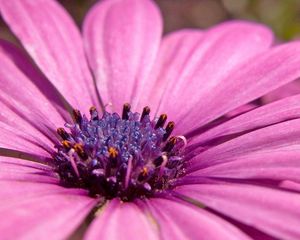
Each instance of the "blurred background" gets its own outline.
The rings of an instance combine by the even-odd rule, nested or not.
[[[217,23],[230,19],[245,19],[252,20],[264,23],[271,27],[280,41],[289,40],[297,38],[300,38],[300,0],[155,0],[161,9],[164,19],[164,32],[167,33],[182,28],[206,28]],[[59,0],[71,14],[80,26],[85,14],[88,10],[97,0]],[[5,39],[14,40],[2,20],[0,18],[0,37]]]

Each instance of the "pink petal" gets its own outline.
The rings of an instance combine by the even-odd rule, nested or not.
[[[183,30],[177,31],[169,34],[163,38],[160,46],[159,53],[155,67],[152,72],[153,78],[147,82],[147,88],[150,91],[145,91],[141,98],[137,109],[141,109],[145,106],[149,105],[155,112],[157,115],[158,108],[163,95],[168,93],[166,92],[168,84],[170,84],[177,80],[177,76],[179,72],[184,70],[180,68],[185,66],[186,62],[192,62],[197,60],[197,54],[193,54],[196,56],[191,59],[191,52],[196,50],[201,43],[203,37],[203,33],[199,30],[185,29]]]
[[[300,79],[298,79],[285,85],[273,91],[262,97],[263,104],[264,103],[268,103],[281,99],[298,94],[300,94]]]
[[[2,41],[0,44],[0,62],[1,66],[0,73],[0,106],[1,110],[0,117],[0,130],[2,137],[0,143],[0,147],[8,148],[45,155],[45,150],[52,148],[57,139],[55,132],[56,128],[63,125],[65,121],[62,116],[54,106],[50,102],[46,95],[36,86],[43,83],[41,77],[22,53],[12,46]],[[25,69],[26,73],[20,70],[19,67]],[[37,150],[36,152],[29,150]]]
[[[59,181],[56,175],[50,167],[45,165],[29,161],[12,158],[4,157],[0,157],[0,180],[5,181],[13,180],[18,181],[40,182],[47,183],[51,183],[58,184]]]
[[[0,223],[0,229],[2,238],[7,239],[44,239],[46,236],[52,239],[66,239],[84,220],[88,213],[89,213],[96,203],[95,199],[90,198],[86,196],[65,193],[59,194],[41,195],[37,197],[32,197],[24,199],[24,196],[18,194],[18,199],[19,201],[12,205],[10,204],[4,207],[1,200],[0,201],[1,205],[0,214],[6,217]],[[9,187],[14,188],[13,182]]]
[[[178,192],[196,200],[220,213],[232,218],[243,223],[256,228],[264,232],[280,239],[294,239],[296,240],[300,238],[299,220],[300,218],[300,197],[298,194],[277,190],[243,184],[204,184],[183,186],[176,188]]]
[[[232,75],[238,70],[240,65],[246,62],[252,57],[264,51],[270,47],[273,39],[270,30],[265,27],[258,24],[250,23],[239,21],[235,21],[225,23],[211,29],[204,33],[202,37],[195,38],[192,42],[189,37],[185,38],[173,38],[177,43],[169,46],[173,51],[166,51],[162,48],[164,52],[160,57],[163,58],[159,63],[163,65],[160,66],[159,81],[167,81],[167,85],[164,91],[159,110],[159,112],[167,112],[172,119],[179,121],[187,112],[192,111],[198,112],[198,102],[202,102],[204,96],[211,95],[216,87],[223,84],[223,80]],[[209,110],[206,107],[205,111]]]
[[[261,179],[284,180],[289,180],[296,181],[300,182],[300,150],[292,150],[294,151],[278,152],[262,152],[258,154],[253,154],[246,156],[242,156],[231,159],[231,161],[220,164],[196,171],[191,174],[192,176],[215,177],[219,178],[244,179]]]
[[[27,76],[28,80],[33,83],[25,83],[27,88],[38,88],[38,95],[32,100],[38,101],[42,97],[43,102],[45,96],[50,103],[56,108],[51,110],[53,115],[54,121],[59,120],[60,123],[60,117],[70,120],[69,114],[66,108],[68,107],[66,102],[58,91],[39,70],[36,66],[33,65],[32,61],[26,53],[11,43],[0,39],[0,45],[1,57],[8,59],[13,62],[20,71]],[[44,110],[43,106],[44,107],[49,104],[41,105],[40,103],[39,110]],[[55,116],[58,114],[55,112],[59,112],[60,116]],[[14,80],[14,86],[16,83]],[[50,110],[47,107],[46,110]]]
[[[96,219],[92,223],[87,232],[84,239],[88,240],[101,239],[117,240],[122,239],[135,239],[152,240],[159,239],[157,233],[157,229],[155,229],[155,225],[152,223],[150,217],[148,220],[146,215],[140,210],[136,204],[132,203],[127,203],[114,199],[107,203],[99,212]]]
[[[88,109],[90,106],[95,104],[95,97],[92,78],[89,72],[84,53],[80,34],[75,24],[62,7],[54,1],[50,0],[24,0],[20,1],[16,0],[9,1],[1,0],[0,5],[1,14],[12,30],[19,39],[40,68],[48,78],[66,98],[70,101],[73,106],[83,111]]]
[[[202,126],[220,117],[224,114],[265,94],[270,91],[279,87],[299,77],[300,73],[300,42],[293,42],[276,47],[264,53],[257,55],[243,64],[236,67],[234,71],[223,79],[222,84],[215,85],[213,91],[203,93],[197,104],[192,106],[197,106],[197,110],[194,108],[185,115],[177,125],[177,131],[183,133],[196,128],[196,126]],[[195,85],[193,89],[197,89]]]
[[[241,240],[242,239],[251,239],[235,227],[229,223],[203,209],[194,207],[192,205],[188,206],[185,204],[169,200],[155,198],[149,200],[149,207],[153,209],[151,212],[158,223],[160,227],[161,238],[164,239],[184,240],[191,239],[212,239],[217,240],[230,239],[234,240],[235,239]]]
[[[234,136],[241,133],[251,131],[288,120],[295,119],[300,117],[300,94],[295,96],[286,98],[280,101],[257,108],[252,111],[248,112],[217,126],[206,132],[200,134],[193,138],[190,143],[195,143],[200,146],[205,146],[208,142],[219,138],[220,139],[225,138],[228,136]]]
[[[208,150],[198,154],[194,151],[195,156],[190,163],[191,167],[190,172],[192,171],[222,163],[233,161],[237,158],[255,154],[260,155],[258,154],[269,152],[274,154],[274,155],[287,152],[292,152],[298,149],[300,141],[299,137],[300,133],[300,120],[296,119],[267,127],[248,133],[212,148],[208,149]],[[294,152],[296,157],[297,152]]]
[[[104,104],[111,102],[114,110],[119,110],[125,102],[130,102],[135,105],[139,97],[144,94],[142,89],[148,80],[150,75],[159,45],[162,29],[161,17],[157,8],[150,0],[118,0],[114,1],[104,1],[96,4],[88,14],[85,20],[83,29],[87,54],[92,68],[97,81],[97,86],[102,98]]]

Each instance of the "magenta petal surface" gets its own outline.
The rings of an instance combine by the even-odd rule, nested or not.
[[[294,81],[289,83],[269,93],[262,97],[263,104],[264,103],[268,103],[281,99],[298,94],[300,94],[300,79],[298,79]]]
[[[64,122],[63,117],[51,101],[51,97],[46,95],[38,88],[36,84],[41,82],[40,76],[30,63],[28,59],[18,50],[13,46],[1,41],[0,44],[0,65],[2,66],[0,70],[0,103],[1,111],[0,115],[1,125],[0,130],[2,137],[0,141],[0,147],[10,148],[22,151],[31,152],[37,154],[45,154],[45,149],[52,147],[56,138],[53,131],[59,126],[63,126]],[[20,70],[21,67],[26,70],[26,73]]]
[[[18,203],[11,205],[10,204],[6,207],[1,207],[0,212],[1,216],[5,216],[5,220],[0,221],[0,229],[2,237],[6,239],[44,239],[46,235],[52,239],[64,239],[70,235],[79,225],[95,204],[95,200],[91,198],[74,194],[66,194],[68,193],[58,194],[54,194],[48,195],[43,195],[36,197],[32,197],[25,200],[21,199],[24,196],[18,195],[19,200]],[[10,183],[11,187],[13,188],[14,184]],[[5,204],[0,201],[1,205]]]
[[[220,183],[218,184],[207,184],[189,185],[178,187],[177,191],[182,194],[198,201],[214,210],[243,223],[251,226],[280,239],[285,239],[296,240],[300,238],[299,220],[300,218],[300,198],[298,194],[251,185],[243,184],[233,184],[235,183],[225,184]]]
[[[214,177],[230,179],[261,179],[284,180],[289,180],[296,181],[300,182],[300,150],[286,151],[278,152],[277,153],[275,149],[275,153],[271,152],[263,152],[246,156],[242,156],[234,158],[234,156],[230,162],[225,162],[224,164],[220,164],[193,172],[191,175],[193,176]]]
[[[148,240],[152,240],[159,239],[156,227],[150,218],[143,213],[135,203],[125,203],[115,199],[106,203],[106,204],[99,212],[89,228],[84,238],[86,240],[103,239],[116,240],[139,239]]]
[[[198,61],[198,54],[191,54],[198,48],[201,43],[203,35],[203,32],[199,30],[185,29],[183,30],[177,31],[169,34],[163,38],[160,47],[156,62],[155,67],[151,73],[152,78],[147,83],[147,87],[148,91],[145,91],[143,95],[139,100],[139,104],[137,109],[142,109],[145,105],[150,106],[152,110],[154,110],[156,114],[159,109],[159,105],[161,104],[162,98],[165,94],[170,94],[167,92],[169,84],[176,84],[173,82],[178,80],[178,74],[184,70],[180,68],[184,68],[187,62]]]
[[[46,234],[50,239],[64,239],[74,231],[85,218],[88,213],[89,213],[96,203],[96,199],[88,197],[85,191],[80,189],[67,189],[57,185],[58,181],[56,177],[51,176],[49,167],[38,164],[25,161],[1,157],[0,162],[0,215],[6,217],[0,221],[0,231],[3,239],[44,239]]]
[[[217,139],[225,138],[228,136],[233,136],[237,134],[241,134],[278,123],[290,120],[300,118],[300,111],[299,113],[300,106],[300,95],[296,95],[273,103],[262,106],[251,111],[234,118],[207,131],[198,135],[190,139],[190,143],[193,144],[194,143],[200,146],[210,145],[207,143]]]
[[[195,129],[195,125],[202,126],[209,122],[218,118],[232,110],[250,101],[254,100],[270,91],[279,87],[299,77],[300,73],[300,42],[293,42],[275,47],[250,59],[237,67],[234,72],[233,72],[223,79],[222,83],[215,86],[213,91],[201,95],[201,99],[197,103],[197,112],[195,109],[191,109],[182,119],[177,126],[177,132],[185,133],[191,130]]]
[[[222,163],[233,161],[237,158],[255,154],[265,153],[268,152],[275,155],[286,152],[295,152],[295,157],[300,142],[299,138],[300,130],[300,120],[296,119],[271,126],[248,133],[212,148],[211,148],[204,152],[197,154],[191,161],[191,169],[188,171],[192,171]]]
[[[172,240],[170,239],[179,240],[188,240],[208,239],[221,240],[226,239],[239,240],[250,239],[248,236],[229,223],[203,209],[169,200],[163,199],[155,198],[148,201],[151,212],[160,227],[160,233],[161,239]]]
[[[0,157],[0,180],[5,181],[13,180],[20,181],[38,182],[59,184],[59,180],[53,171],[50,167],[45,165],[33,162],[21,160],[20,159],[4,157]]]
[[[135,106],[139,97],[144,94],[142,90],[146,85],[149,79],[159,45],[161,36],[162,28],[161,18],[157,7],[149,0],[115,0],[113,1],[104,1],[94,6],[88,14],[85,20],[83,30],[87,54],[97,82],[97,86],[104,104],[111,102],[113,110],[119,110],[125,102],[130,102]],[[145,91],[148,91],[146,87]]]
[[[87,110],[90,106],[95,104],[95,97],[92,78],[88,68],[84,53],[80,34],[74,22],[60,5],[56,1],[48,0],[37,0],[33,1],[27,0],[11,0],[13,1],[0,0],[0,10],[3,17],[9,26],[35,61],[39,67],[49,79],[57,88],[70,102],[73,106],[82,110]]]
[[[273,40],[271,31],[262,25],[247,22],[237,21],[232,21],[214,27],[204,32],[202,37],[195,38],[192,42],[189,37],[182,38],[167,37],[174,43],[168,47],[173,50],[166,51],[162,47],[163,54],[160,55],[161,61],[160,72],[158,76],[159,81],[167,81],[167,85],[164,91],[165,93],[162,97],[159,112],[167,112],[173,120],[180,120],[188,112],[192,110],[198,113],[198,103],[204,100],[206,95],[211,95],[216,87],[223,84],[223,80],[232,75],[236,71],[240,65],[248,60],[252,57],[268,49],[271,45]],[[175,40],[177,40],[176,47],[174,47]],[[180,101],[177,100],[180,95]]]

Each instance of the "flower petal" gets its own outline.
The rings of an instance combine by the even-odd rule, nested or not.
[[[104,239],[116,240],[123,239],[147,239],[152,240],[159,239],[156,230],[150,221],[144,213],[140,210],[136,204],[132,203],[125,203],[115,199],[107,203],[103,208],[97,217],[91,224],[84,238],[85,240]]]
[[[202,31],[189,29],[185,29],[168,34],[164,39],[163,37],[156,62],[155,67],[151,73],[152,77],[147,83],[147,91],[142,92],[144,93],[139,100],[139,104],[137,109],[141,109],[146,106],[150,106],[154,111],[157,115],[158,108],[164,94],[168,94],[166,92],[168,84],[172,84],[178,78],[178,74],[184,70],[179,68],[184,67],[187,61],[192,62],[195,58],[195,62],[197,59],[197,54],[193,54],[194,58],[191,58],[191,52],[196,51],[204,35]]]
[[[197,154],[197,151],[194,151],[195,158],[191,159],[189,172],[222,163],[233,161],[240,157],[252,156],[253,154],[260,155],[258,154],[270,152],[270,158],[272,154],[275,156],[281,153],[294,152],[296,157],[297,156],[300,143],[299,134],[300,136],[300,119],[296,119],[267,127],[248,133],[212,148],[209,149],[201,153]]]
[[[5,222],[3,219],[0,223],[0,229],[2,237],[6,239],[45,239],[45,234],[54,239],[65,239],[77,228],[94,206],[96,204],[95,200],[86,196],[65,193],[59,194],[55,194],[48,195],[43,195],[36,197],[32,197],[28,199],[24,200],[22,195],[17,196],[19,201],[15,204],[4,207],[1,207],[0,212],[1,216],[5,216]],[[12,182],[9,187],[14,188],[14,184]],[[0,200],[1,206],[3,202]]]
[[[34,0],[36,1],[24,0],[20,1],[16,0],[9,1],[1,0],[0,5],[1,14],[12,30],[22,43],[39,67],[53,84],[70,102],[73,106],[83,111],[96,103],[92,78],[86,62],[81,39],[80,34],[75,24],[64,10],[56,1],[50,0]]]
[[[190,174],[193,176],[211,177],[231,179],[261,179],[282,180],[287,180],[296,181],[300,182],[300,150],[292,150],[294,151],[278,152],[263,152],[246,156],[242,156],[231,159],[231,161],[220,164],[199,170]]]
[[[300,42],[292,42],[287,44],[281,45],[256,56],[234,69],[236,70],[223,79],[222,84],[215,85],[213,91],[201,94],[201,99],[196,103],[197,109],[193,108],[185,115],[177,125],[177,131],[182,134],[202,126],[218,118],[232,110],[249,102],[256,99],[270,91],[279,87],[299,77],[300,73]]]
[[[198,107],[197,103],[202,101],[203,96],[212,95],[216,86],[223,85],[224,80],[238,70],[238,66],[250,59],[252,57],[268,49],[272,43],[273,37],[269,29],[261,25],[247,22],[237,21],[232,21],[217,26],[205,32],[202,37],[194,38],[194,42],[187,38],[177,38],[176,48],[174,48],[174,43],[168,47],[174,51],[164,51],[160,57],[163,59],[158,63],[162,64],[158,78],[161,81],[167,81],[167,85],[164,90],[164,94],[161,101],[159,112],[167,112],[171,118],[178,121],[188,112],[192,110],[198,113]]]
[[[51,88],[48,89],[48,93],[43,93],[40,88],[47,86],[47,82],[43,82],[44,79],[34,68],[24,54],[13,46],[1,40],[0,45],[0,62],[1,66],[0,73],[0,106],[1,110],[0,117],[0,132],[2,136],[0,140],[0,147],[8,148],[31,153],[45,155],[45,151],[49,151],[57,140],[55,131],[57,127],[62,126],[65,121],[66,111],[62,109],[63,107],[58,101],[58,96],[52,98],[51,92]],[[49,102],[53,100],[55,102]]]
[[[273,91],[262,97],[263,104],[264,103],[268,103],[281,99],[298,94],[300,94],[300,79],[298,79],[285,85]]]
[[[0,157],[0,181],[7,181],[11,180],[18,181],[24,181],[44,183],[49,183],[58,184],[59,180],[53,171],[53,169],[46,165],[28,161],[12,158],[4,157]]]
[[[300,238],[299,220],[300,218],[300,197],[298,194],[277,190],[243,184],[221,184],[198,184],[182,186],[177,188],[178,192],[196,200],[218,212],[250,226],[254,227],[264,232],[280,239],[292,239],[296,240]]]
[[[6,217],[0,223],[0,230],[2,238],[7,239],[44,239],[46,234],[50,234],[51,239],[64,239],[72,233],[85,218],[94,206],[98,200],[88,197],[86,191],[81,189],[69,189],[59,186],[57,177],[52,174],[50,167],[41,164],[9,158],[0,157],[0,215]]]
[[[114,1],[104,1],[96,4],[88,14],[85,20],[83,29],[87,54],[97,82],[97,86],[104,104],[111,102],[114,110],[119,110],[125,102],[131,102],[134,106],[138,99],[143,93],[142,89],[148,79],[158,50],[162,29],[161,17],[157,8],[150,0],[116,0]]]
[[[148,201],[150,209],[152,207],[152,213],[160,226],[161,239],[187,240],[198,239],[212,239],[216,240],[231,239],[233,240],[251,239],[238,229],[229,223],[205,210],[174,201],[164,199],[154,198]]]
[[[196,136],[189,140],[191,144],[195,143],[197,145],[202,147],[207,146],[211,144],[217,144],[218,140],[226,139],[230,140],[230,136],[233,137],[261,128],[300,117],[300,94],[295,96],[289,97],[282,100],[271,103],[255,109],[232,119],[209,130],[205,132],[200,134],[194,133]]]

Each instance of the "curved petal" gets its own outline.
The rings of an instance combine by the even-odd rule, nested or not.
[[[104,104],[111,102],[114,110],[120,110],[125,102],[129,102],[135,105],[138,99],[143,93],[143,89],[150,76],[150,72],[153,66],[161,37],[162,27],[161,18],[157,7],[149,0],[114,0],[112,1],[104,1],[95,5],[88,14],[85,20],[83,29],[87,54],[97,82],[97,86]]]
[[[185,204],[165,199],[153,198],[148,201],[149,206],[154,217],[160,226],[161,239],[170,239],[179,240],[208,239],[206,240],[212,239],[217,240],[230,239],[235,240],[250,239],[249,237],[231,224],[201,208],[197,208],[191,205],[189,206]]]
[[[58,178],[50,167],[46,165],[28,161],[12,158],[4,157],[0,157],[0,181],[25,181],[41,183],[49,183],[58,184],[59,182]],[[6,197],[6,193],[5,194]]]
[[[257,55],[235,68],[235,71],[234,71],[223,79],[222,84],[215,85],[212,92],[206,92],[201,95],[201,99],[196,103],[197,111],[193,108],[187,114],[183,116],[181,120],[177,125],[177,132],[183,134],[202,126],[218,118],[232,110],[257,98],[299,77],[300,73],[300,42],[291,42],[271,49],[261,54]]]
[[[264,104],[268,103],[285,98],[291,96],[298,94],[300,94],[300,79],[298,79],[285,85],[269,93],[262,97],[262,101]]]
[[[51,99],[51,87],[45,95],[38,87],[43,84],[43,78],[38,74],[29,61],[22,53],[12,46],[2,41],[0,44],[0,62],[1,66],[0,73],[0,105],[1,111],[0,116],[1,124],[0,132],[3,137],[1,141],[1,147],[15,149],[24,151],[22,147],[31,149],[39,145],[49,150],[57,140],[55,132],[56,128],[63,125],[65,121],[63,117],[60,113],[62,109],[58,111],[58,107],[54,107],[50,100],[59,101],[55,97]],[[20,146],[17,145],[19,141]],[[57,102],[53,104],[59,104]]]
[[[282,181],[287,180],[296,181],[300,182],[300,150],[294,150],[289,152],[275,152],[275,154],[272,152],[262,152],[257,154],[253,154],[248,156],[242,156],[231,159],[231,161],[220,164],[199,170],[190,174],[193,176],[212,177],[220,178],[233,179],[265,179],[278,180]]]
[[[222,85],[226,78],[238,70],[240,65],[248,60],[252,57],[266,50],[271,46],[273,38],[272,34],[269,29],[261,25],[247,22],[237,21],[234,21],[221,24],[205,32],[200,38],[196,38],[192,41],[188,38],[177,38],[176,49],[173,44],[168,47],[173,50],[165,51],[162,47],[163,54],[160,55],[160,71],[158,78],[162,81],[167,81],[167,85],[165,89],[160,103],[159,112],[163,111],[168,113],[172,119],[179,121],[186,113],[192,110],[198,112],[198,102],[202,102],[202,98],[206,95],[211,95],[217,86]],[[165,41],[174,41],[172,38]]]
[[[296,119],[271,126],[248,133],[212,148],[198,154],[194,150],[195,157],[190,162],[190,169],[187,171],[191,172],[207,167],[227,162],[234,161],[234,159],[249,156],[253,156],[253,154],[270,153],[270,158],[272,154],[276,157],[277,154],[290,152],[294,152],[297,157],[300,144],[300,119]]]
[[[163,38],[160,47],[157,59],[154,68],[151,74],[154,77],[147,81],[147,85],[146,89],[149,90],[142,93],[144,93],[139,100],[139,103],[137,109],[141,109],[146,106],[150,106],[154,110],[155,114],[158,114],[159,105],[163,95],[169,93],[166,92],[168,84],[171,84],[177,81],[178,75],[184,69],[180,69],[185,66],[187,62],[197,61],[197,54],[195,53],[195,57],[191,58],[194,52],[196,52],[200,44],[204,34],[201,30],[184,29],[184,30],[177,31],[169,34]]]
[[[50,168],[40,164],[9,158],[0,157],[0,215],[6,217],[0,221],[0,229],[2,238],[7,239],[44,239],[46,235],[52,239],[65,239],[76,229],[95,205],[97,200],[92,198],[88,197],[86,191],[79,189],[67,189],[58,185],[58,179],[52,174]]]
[[[84,238],[85,240],[104,239],[116,240],[123,239],[137,239],[153,240],[158,239],[157,231],[145,214],[140,210],[136,204],[130,203],[120,202],[120,200],[114,199],[107,203],[100,212],[96,218],[91,224]]]
[[[255,109],[230,120],[211,129],[205,132],[200,134],[194,133],[196,136],[189,140],[190,144],[194,144],[202,147],[211,145],[216,144],[223,139],[228,141],[231,137],[235,137],[242,134],[282,122],[294,119],[300,118],[300,94],[295,96],[289,97],[263,106]]]
[[[217,184],[199,184],[182,186],[177,188],[178,192],[193,199],[218,212],[243,223],[256,228],[264,232],[280,239],[287,239],[296,240],[300,238],[300,231],[299,226],[300,220],[300,198],[299,194],[277,190],[243,184],[224,184],[221,183]]]
[[[64,10],[56,1],[50,0],[34,0],[36,1],[25,0],[21,1],[15,0],[10,1],[0,0],[0,10],[4,19],[15,34],[20,40],[26,49],[42,71],[59,91],[67,98],[73,106],[87,112],[89,107],[95,104],[93,81],[86,62],[81,39],[80,34],[75,24]]]

